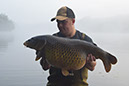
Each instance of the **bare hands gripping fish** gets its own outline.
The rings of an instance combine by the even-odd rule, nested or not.
[[[95,56],[97,60],[98,59],[101,59],[104,65],[106,72],[109,72],[111,69],[111,64],[116,64],[117,62],[117,61],[116,57],[105,51],[89,42],[83,41],[84,40],[75,39],[71,39],[59,37],[48,35],[43,35],[39,36],[33,37],[25,42],[24,43],[25,46],[30,48],[32,49],[36,49],[34,50],[39,51],[36,58],[36,61],[40,59],[42,56],[42,59],[46,60],[50,65],[55,67],[60,68],[62,69],[62,73],[65,77],[66,76],[70,73],[67,71],[72,70],[78,70],[85,66],[86,62],[86,58],[88,54],[91,54]]]

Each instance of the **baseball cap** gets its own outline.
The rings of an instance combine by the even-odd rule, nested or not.
[[[73,11],[71,11],[73,10],[67,7],[68,6],[64,6],[60,8],[57,12],[57,13],[56,17],[52,18],[51,21],[54,21],[56,19],[61,20],[61,21],[66,19],[69,18],[75,18],[75,15]]]

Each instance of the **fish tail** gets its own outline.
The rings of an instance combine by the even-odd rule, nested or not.
[[[116,64],[117,62],[117,58],[109,53],[107,53],[106,57],[108,58],[111,63],[112,64]]]
[[[111,69],[111,64],[109,60],[104,60],[103,62],[106,72],[109,72]]]
[[[109,72],[111,70],[111,66],[113,66],[110,64],[116,64],[117,62],[117,60],[115,56],[111,55],[111,54],[106,52],[105,57],[105,59],[102,59],[106,72]]]

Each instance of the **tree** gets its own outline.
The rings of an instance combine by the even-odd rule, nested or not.
[[[4,14],[0,14],[0,31],[9,31],[14,29],[15,28],[14,24],[12,20],[9,20],[8,16]]]

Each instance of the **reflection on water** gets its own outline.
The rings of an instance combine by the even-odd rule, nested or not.
[[[0,51],[3,52],[5,48],[6,49],[8,45],[8,42],[5,41],[0,39]]]
[[[0,53],[3,52],[5,52],[7,48],[9,43],[11,43],[14,39],[13,40],[13,36],[10,31],[10,33],[8,32],[0,32]]]
[[[1,60],[0,61],[0,86],[36,86],[34,85],[41,86],[45,86],[45,85],[47,81],[48,71],[43,72],[40,66],[39,63],[34,61],[35,57],[35,51],[32,50],[24,47],[22,43],[27,39],[30,37],[35,35],[41,33],[41,30],[37,31],[31,31],[30,33],[30,29],[27,29],[27,28],[23,30],[23,29],[24,28],[20,29],[19,28],[15,30],[13,35],[12,37],[8,36],[7,38],[0,37],[0,53],[5,53],[0,55]],[[128,37],[129,39],[129,35],[127,34],[107,34],[89,33],[90,37],[92,37],[95,43],[102,48],[107,51],[108,51],[114,55],[118,58],[118,63],[112,67],[112,68],[111,72],[107,73],[105,71],[102,62],[99,60],[97,60],[97,65],[95,71],[89,73],[88,84],[89,82],[90,86],[115,86],[113,85],[122,86],[128,86],[129,84],[128,80],[129,80],[128,74],[129,70],[128,68],[129,62],[128,63],[129,57],[128,59],[129,53],[128,54],[129,49],[129,45],[128,47],[129,42]],[[12,40],[14,35],[14,37],[15,40]],[[45,32],[44,30],[44,33],[47,33],[47,31]]]

